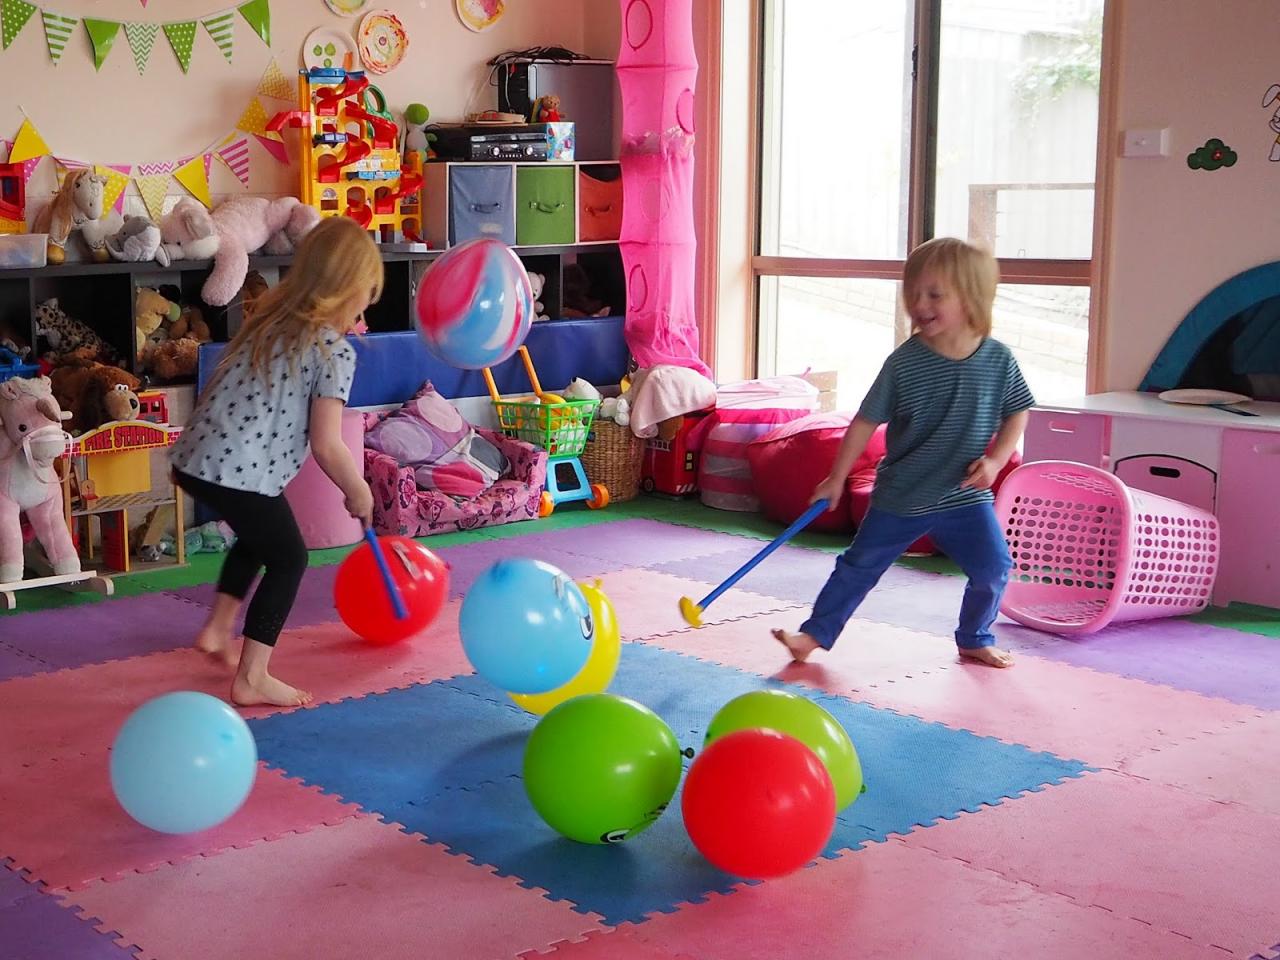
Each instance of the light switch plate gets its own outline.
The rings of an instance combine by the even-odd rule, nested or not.
[[[1142,128],[1127,130],[1124,135],[1122,156],[1127,157],[1165,157],[1169,155],[1169,128]]]

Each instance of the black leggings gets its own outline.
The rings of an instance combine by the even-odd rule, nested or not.
[[[175,471],[176,481],[182,489],[220,514],[236,534],[236,540],[225,560],[217,586],[218,592],[243,600],[261,569],[265,566],[265,573],[249,604],[242,633],[245,637],[273,647],[293,605],[308,562],[308,553],[291,508],[282,495],[270,496],[229,488]]]

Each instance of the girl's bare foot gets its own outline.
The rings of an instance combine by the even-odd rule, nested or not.
[[[224,626],[210,622],[202,628],[195,642],[195,647],[218,664],[233,667],[238,662],[238,655],[234,648],[234,627]]]
[[[794,662],[799,663],[805,662],[812,652],[819,648],[819,644],[809,635],[801,632],[795,633],[780,629],[776,629],[771,632],[775,638],[788,649]]]
[[[992,646],[983,647],[971,648],[958,647],[958,652],[961,658],[976,661],[992,667],[1003,668],[1010,667],[1015,663],[1011,654]]]
[[[236,676],[231,689],[231,701],[238,706],[271,705],[285,707],[304,705],[312,700],[311,693],[297,689],[265,673],[252,679],[242,674]]]

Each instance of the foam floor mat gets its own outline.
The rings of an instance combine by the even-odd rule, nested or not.
[[[112,937],[102,933],[52,896],[44,893],[38,885],[24,881],[17,873],[0,865],[0,947],[6,960],[128,960],[135,955],[114,943]]]

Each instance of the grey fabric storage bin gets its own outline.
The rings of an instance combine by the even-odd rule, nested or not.
[[[513,169],[511,165],[460,165],[450,168],[449,240],[452,245],[480,237],[496,239],[508,245],[516,245],[516,235],[514,210]]]

